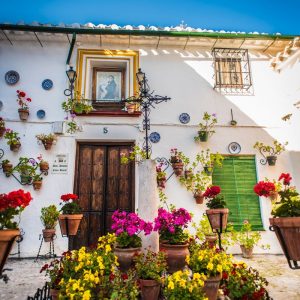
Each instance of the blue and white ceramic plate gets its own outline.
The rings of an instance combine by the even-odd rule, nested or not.
[[[46,113],[44,110],[38,110],[36,114],[39,119],[43,119],[45,117]]]
[[[50,79],[46,79],[44,80],[43,80],[42,84],[42,88],[46,90],[50,90],[53,86],[53,81]]]
[[[233,142],[229,144],[228,149],[229,153],[234,154],[239,154],[241,151],[241,146],[237,143],[235,142]]]
[[[13,70],[9,70],[11,71],[6,72],[5,76],[5,80],[7,84],[12,85],[16,84],[19,80],[20,78],[19,73]]]
[[[161,138],[159,133],[157,132],[152,132],[149,136],[150,141],[153,143],[157,143],[160,141],[160,137]]]
[[[182,113],[181,115],[180,113],[179,119],[182,124],[186,124],[190,122],[190,117],[188,113]]]

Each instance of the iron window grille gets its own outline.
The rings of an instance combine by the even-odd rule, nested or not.
[[[249,95],[253,94],[253,88],[252,83],[250,66],[248,53],[248,49],[221,48],[214,48],[212,51],[213,59],[213,63],[215,74],[214,73],[215,82],[214,89],[224,94],[239,95]]]

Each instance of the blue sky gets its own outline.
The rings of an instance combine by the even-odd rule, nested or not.
[[[247,0],[249,1],[241,0],[183,0],[179,1],[175,0],[154,0],[150,1],[142,0],[125,0],[121,1],[117,0],[71,0],[16,0],[12,2],[1,0],[0,13],[0,22],[8,22],[15,23],[19,21],[24,21],[27,23],[34,21],[57,24],[61,22],[68,23],[84,23],[91,22],[97,24],[101,23],[106,24],[117,24],[122,26],[127,24],[138,25],[174,26],[180,24],[182,20],[189,26],[204,29],[242,31],[250,32],[253,31],[273,33],[279,32],[285,34],[300,34],[300,25],[299,18],[300,0]]]

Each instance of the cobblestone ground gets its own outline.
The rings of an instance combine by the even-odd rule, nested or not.
[[[270,284],[268,289],[271,297],[275,300],[300,300],[300,270],[291,270],[288,266],[285,257],[280,255],[255,255],[252,260],[243,259],[239,256],[237,256],[237,260],[242,260],[246,262],[248,266],[251,266],[259,270],[262,276],[266,277]],[[45,279],[44,275],[39,273],[40,268],[48,261],[42,260],[36,262],[32,259],[23,259],[19,260],[16,259],[7,261],[6,267],[14,270],[7,272],[10,278],[9,282],[6,284],[2,281],[0,281],[0,300],[6,300],[15,299],[22,300],[26,300],[28,295],[33,296],[36,290],[44,285]]]

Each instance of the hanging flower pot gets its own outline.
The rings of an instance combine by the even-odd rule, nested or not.
[[[141,296],[143,300],[158,300],[160,292],[160,287],[161,287],[160,283],[155,280],[151,280],[139,279],[139,281],[141,292]]]
[[[5,133],[6,129],[5,127],[0,127],[0,137],[3,137],[4,133]]]
[[[249,259],[253,257],[253,247],[248,248],[243,245],[240,245],[240,246],[242,253],[242,257]]]
[[[74,236],[77,234],[80,223],[82,218],[83,218],[83,214],[62,214],[60,215],[59,216],[59,223],[62,235],[65,236]]]
[[[13,170],[13,166],[8,160],[4,160],[3,162],[2,160],[2,167],[3,171],[8,178],[11,174]]]
[[[121,248],[115,247],[114,252],[114,253],[117,257],[119,265],[119,267],[122,272],[126,272],[134,265],[134,261],[133,260],[134,256],[140,254],[141,252],[141,247],[133,248]]]
[[[44,229],[42,230],[43,234],[43,237],[45,242],[49,242],[53,241],[55,234],[56,230],[54,229]]]
[[[186,265],[186,258],[189,254],[188,244],[178,245],[174,245],[170,244],[162,243],[160,247],[161,251],[164,251],[166,254],[166,259],[168,267],[168,272],[172,274],[173,273],[180,270],[183,270]]]
[[[275,166],[276,164],[277,158],[278,157],[273,155],[271,156],[267,156],[266,158],[269,166]]]
[[[129,114],[133,114],[135,111],[135,107],[137,106],[133,103],[126,103],[126,107],[127,111]]]
[[[216,244],[216,242],[218,238],[217,234],[213,233],[211,234],[206,234],[205,236],[205,240],[208,245],[209,248],[214,248]]]
[[[21,143],[19,142],[15,142],[17,143],[10,144],[10,150],[14,152],[18,152],[21,146]]]
[[[209,277],[205,280],[203,289],[205,293],[209,300],[216,300],[221,279],[221,274],[217,274],[219,275]]]
[[[22,184],[27,185],[25,184],[30,184],[32,180],[32,176],[24,174],[20,174],[20,180]]]
[[[45,150],[50,150],[52,148],[53,142],[54,141],[44,141],[41,143],[43,143]]]
[[[222,221],[222,230],[224,230],[226,228],[228,219],[229,209],[227,208],[219,208],[217,209],[212,209],[206,210],[206,213],[211,225],[212,229],[221,229],[221,219]]]
[[[208,141],[209,133],[208,131],[204,131],[200,130],[202,131],[198,131],[198,134],[200,142],[206,142]]]
[[[203,204],[204,198],[203,192],[201,191],[196,191],[194,194],[194,199],[195,199],[197,204]]]
[[[174,172],[176,176],[181,176],[183,173],[184,164],[181,162],[175,162],[177,163],[173,163],[172,165]]]
[[[34,190],[40,190],[42,186],[42,180],[36,180],[38,181],[34,181],[32,182]]]
[[[40,170],[41,172],[45,172],[49,170],[49,163],[46,161],[42,160],[39,165],[40,165]]]
[[[160,178],[158,179],[157,177],[157,186],[160,188],[164,189],[166,186],[166,178]]]
[[[19,116],[20,120],[25,121],[28,119],[29,115],[29,110],[27,109],[18,109]]]

